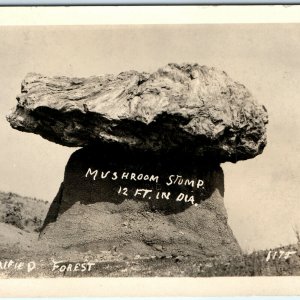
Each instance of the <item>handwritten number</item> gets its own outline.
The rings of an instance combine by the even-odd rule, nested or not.
[[[121,194],[125,196],[128,196],[128,188],[124,187],[126,188],[122,188],[120,185],[118,192],[118,194]]]

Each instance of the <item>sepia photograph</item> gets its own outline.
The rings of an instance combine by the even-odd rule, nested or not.
[[[32,278],[81,278],[162,277],[166,278],[287,277],[300,276],[300,134],[299,84],[300,80],[300,23],[202,23],[197,24],[132,24],[0,26],[0,106],[1,163],[0,192],[0,279]]]

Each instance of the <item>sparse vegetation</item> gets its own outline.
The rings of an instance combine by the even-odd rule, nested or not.
[[[300,231],[298,227],[299,226],[294,226],[294,228],[293,229],[297,240],[297,244],[300,244]]]
[[[17,203],[11,204],[13,203],[7,203],[6,210],[6,211],[3,218],[4,223],[10,224],[15,226],[21,229],[24,229],[24,227],[22,223],[22,217],[21,210],[23,206],[21,203]]]

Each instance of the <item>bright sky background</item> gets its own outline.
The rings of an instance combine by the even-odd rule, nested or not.
[[[300,108],[298,104],[300,92],[300,25],[217,25],[167,26],[69,27],[23,27],[15,28],[0,27],[0,141],[0,163],[1,167],[0,190],[15,192],[25,196],[32,196],[52,201],[62,180],[65,166],[70,154],[76,150],[51,143],[34,134],[22,133],[11,129],[5,117],[16,103],[15,97],[20,91],[20,85],[27,72],[38,72],[46,75],[87,76],[119,72],[132,69],[150,72],[154,71],[170,62],[196,62],[224,70],[234,79],[246,85],[260,103],[268,108],[270,122],[268,126],[268,144],[263,154],[251,160],[234,164],[228,163],[223,166],[225,174],[225,204],[228,211],[229,222],[243,249],[248,250],[279,246],[297,241],[292,227],[300,226],[300,133]]]

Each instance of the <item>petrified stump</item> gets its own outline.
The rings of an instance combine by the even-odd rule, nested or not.
[[[66,168],[64,180],[47,216],[41,237],[60,246],[80,248],[95,251],[117,249],[129,255],[162,253],[171,255],[186,254],[201,256],[235,255],[240,253],[240,249],[227,223],[227,216],[223,201],[224,191],[224,179],[220,163],[226,161],[234,162],[254,157],[262,152],[266,144],[265,126],[267,122],[266,109],[256,103],[244,86],[231,80],[226,73],[204,66],[184,64],[180,65],[170,64],[152,74],[140,73],[133,71],[84,79],[60,77],[49,78],[36,74],[28,74],[22,85],[22,93],[18,98],[17,109],[7,118],[13,128],[38,134],[51,141],[68,146],[83,146],[71,156]]]

